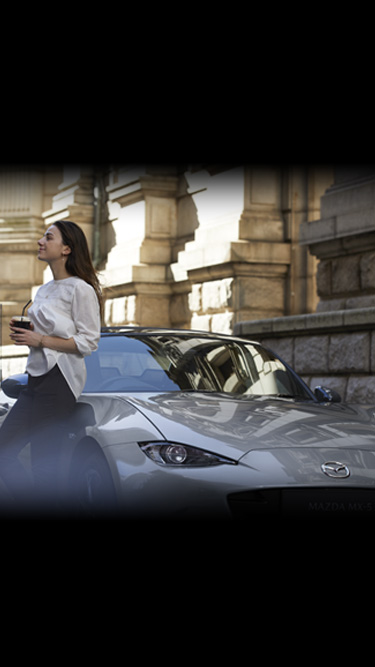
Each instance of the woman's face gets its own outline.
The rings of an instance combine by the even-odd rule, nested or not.
[[[60,230],[52,224],[46,231],[43,237],[38,242],[39,249],[38,250],[38,259],[49,263],[61,260],[67,256],[71,251],[69,246],[64,245]]]

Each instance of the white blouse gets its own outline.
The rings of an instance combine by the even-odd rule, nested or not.
[[[78,353],[64,353],[45,348],[32,347],[27,361],[26,371],[33,376],[39,376],[48,372],[57,364],[73,393],[76,398],[81,394],[86,381],[86,369],[84,357],[90,354],[97,349],[100,336],[100,312],[98,300],[94,288],[80,278],[74,276],[60,280],[53,280],[45,284],[38,289],[33,304],[28,311],[28,315],[34,326],[34,331],[44,335],[66,338],[73,338],[77,347]]]

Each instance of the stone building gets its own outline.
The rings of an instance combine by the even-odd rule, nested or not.
[[[375,170],[371,164],[359,167],[336,167],[334,183],[326,191],[321,199],[321,214],[318,220],[302,222],[300,229],[300,244],[319,260],[317,274],[317,294],[319,299],[315,313],[243,322],[235,325],[236,333],[260,340],[277,352],[300,373],[311,387],[323,384],[337,391],[345,401],[364,404],[375,404]]]
[[[305,324],[304,336],[289,337],[290,331],[307,318],[341,317],[340,326],[332,335],[347,335],[350,330],[344,317],[371,309],[375,292],[371,259],[373,224],[371,173],[354,175],[364,188],[356,192],[346,184],[354,174],[335,172],[330,166],[254,165],[97,165],[2,167],[0,171],[0,298],[2,305],[2,376],[22,370],[28,350],[11,346],[7,333],[9,316],[21,310],[40,284],[50,278],[49,269],[36,259],[36,242],[46,227],[59,219],[69,219],[78,223],[85,231],[96,267],[100,272],[105,298],[105,324],[115,325],[128,324],[193,328],[230,333],[238,330],[247,335],[266,339],[286,352],[289,360],[299,362],[298,351],[310,333]],[[366,374],[372,373],[371,356],[373,348],[372,331],[368,325],[364,338],[369,351]],[[330,375],[341,380],[343,368],[338,360]],[[299,370],[312,382],[315,376],[302,365]],[[334,337],[326,341],[328,356],[333,353]],[[276,326],[284,326],[283,335],[274,335]],[[351,260],[349,276],[344,261]],[[364,334],[355,325],[355,335]]]

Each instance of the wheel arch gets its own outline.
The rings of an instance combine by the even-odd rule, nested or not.
[[[68,487],[73,490],[75,487],[75,481],[80,474],[81,469],[85,467],[86,464],[94,455],[98,460],[98,456],[105,466],[109,474],[110,483],[117,502],[119,497],[118,492],[119,487],[118,482],[118,477],[116,468],[110,458],[106,456],[105,450],[100,445],[95,438],[88,436],[84,436],[76,445],[72,454],[67,472],[67,479]]]
[[[106,454],[105,449],[101,447],[97,440],[91,436],[84,436],[77,444],[72,454],[70,462],[68,474],[71,476],[76,468],[84,462],[86,458],[87,458],[93,454],[98,454],[107,464],[112,476],[115,486],[117,486],[116,480],[117,478],[116,469],[111,460]]]

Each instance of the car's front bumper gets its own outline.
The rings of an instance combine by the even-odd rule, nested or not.
[[[129,517],[171,518],[188,517],[201,518],[208,517],[228,519],[259,515],[282,517],[293,516],[319,517],[336,516],[375,517],[375,453],[368,450],[363,451],[357,450],[338,451],[327,448],[284,448],[249,452],[233,465],[226,464],[202,468],[160,466],[146,457],[136,443],[125,448],[116,444],[105,449],[110,463],[117,490],[120,512]],[[322,464],[329,461],[342,461],[347,464],[350,473],[347,478],[330,478],[323,472]]]

